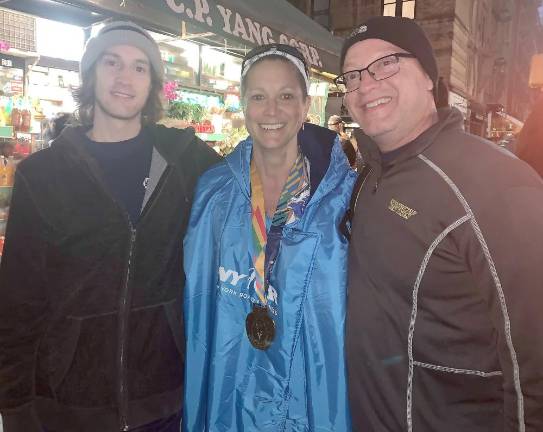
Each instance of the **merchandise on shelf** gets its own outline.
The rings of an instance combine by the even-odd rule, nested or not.
[[[33,114],[37,111],[42,112],[44,116],[50,118],[62,112],[73,112],[76,108],[76,104],[73,95],[73,91],[78,88],[80,84],[78,72],[50,67],[46,67],[34,65],[30,69],[28,76],[28,82],[26,93],[33,101],[39,101],[40,106],[38,110],[34,110]]]
[[[15,170],[16,168],[14,157],[10,156],[7,158],[3,156],[0,156],[0,186],[13,186]]]
[[[181,83],[176,81],[167,81],[164,86],[164,95],[168,103],[166,118],[161,123],[175,127],[190,127],[194,128],[199,138],[206,142],[221,154],[228,154],[240,140],[237,139],[239,135],[243,135],[242,139],[246,137],[246,132],[239,132],[244,130],[244,120],[239,97],[239,86],[232,85],[227,88],[225,93],[220,93],[205,91],[200,92],[183,88]]]
[[[0,99],[0,127],[12,126],[14,132],[30,132],[32,128],[32,105],[29,99],[21,97],[10,97],[2,96]]]
[[[9,203],[11,198],[12,186],[0,186],[0,259],[1,261],[2,252],[7,221],[9,209]],[[0,161],[0,165],[4,165],[1,159]]]
[[[0,260],[1,260],[3,245],[9,210],[9,206],[14,182],[15,172],[17,165],[19,156],[16,152],[16,142],[13,138],[6,140],[0,140]]]
[[[215,129],[212,124],[211,121],[206,119],[202,122],[191,125],[195,129],[197,133],[204,133],[211,134],[215,132]]]

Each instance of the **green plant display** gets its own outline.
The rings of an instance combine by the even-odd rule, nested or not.
[[[178,101],[170,101],[167,110],[166,115],[170,118],[182,120],[189,120],[189,112],[188,107],[186,102]]]
[[[194,122],[199,123],[204,119],[206,112],[205,108],[202,105],[194,104],[189,103],[191,112],[191,118]]]
[[[170,101],[166,113],[167,117],[175,119],[190,121],[198,123],[204,119],[205,115],[205,108],[200,105],[188,102],[176,100],[177,101]]]

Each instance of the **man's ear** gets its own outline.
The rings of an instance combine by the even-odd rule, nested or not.
[[[427,90],[428,90],[432,92],[434,89],[434,83],[427,74],[426,76],[427,80]]]

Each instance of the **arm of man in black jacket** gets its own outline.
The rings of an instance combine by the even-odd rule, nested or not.
[[[499,191],[487,201],[484,212],[477,218],[484,240],[473,247],[479,251],[472,254],[471,267],[482,291],[490,306],[490,315],[498,334],[497,351],[503,375],[504,419],[504,432],[530,432],[543,431],[543,240],[543,185],[535,177],[531,184],[521,184]]]
[[[42,431],[34,409],[33,402],[35,392],[34,384],[37,348],[44,330],[47,304],[44,269],[45,253],[45,236],[46,230],[24,177],[19,169],[16,174],[3,254],[0,266],[0,408],[5,432],[27,432]]]

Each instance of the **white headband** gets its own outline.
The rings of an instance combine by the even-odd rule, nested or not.
[[[273,47],[268,50],[264,52],[258,54],[248,60],[244,62],[241,77],[242,81],[246,75],[253,64],[264,57],[272,55],[276,55],[281,56],[285,58],[295,65],[302,75],[304,79],[307,93],[309,94],[310,88],[310,84],[308,75],[304,64],[301,60],[294,56],[290,54]]]

